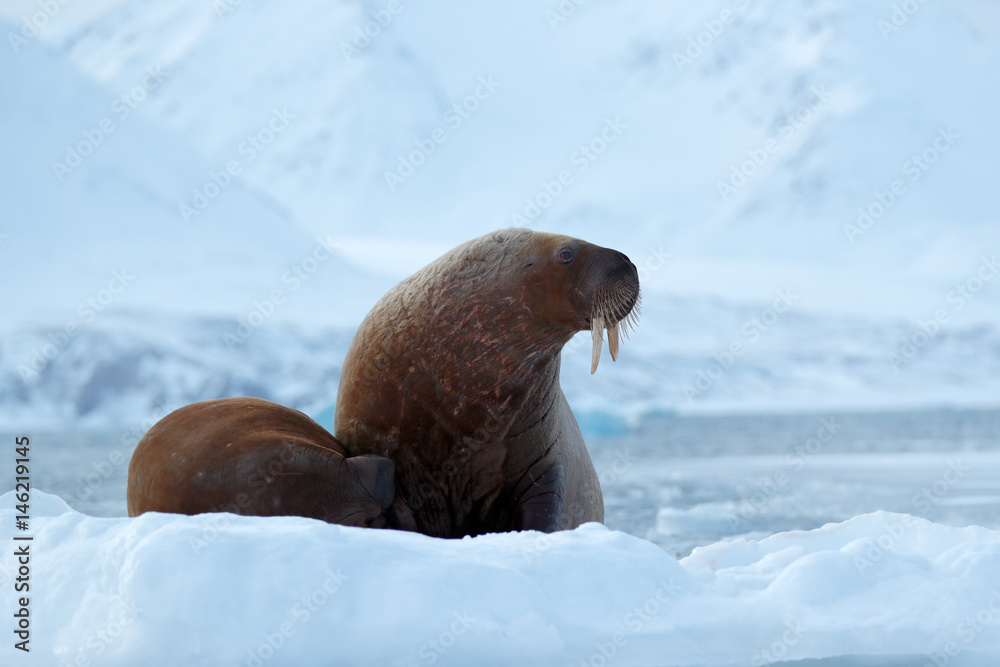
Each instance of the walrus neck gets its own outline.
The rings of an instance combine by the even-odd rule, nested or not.
[[[438,311],[442,325],[436,328],[434,338],[428,337],[422,323],[414,323],[405,330],[407,353],[417,367],[422,366],[429,376],[449,377],[452,390],[458,393],[462,403],[482,402],[487,409],[498,409],[507,414],[531,394],[548,390],[551,383],[557,382],[561,349],[572,335],[559,327],[540,328],[532,320],[530,310],[508,303],[498,304],[476,298],[466,298],[457,308],[453,299]],[[450,370],[445,375],[440,372],[443,366]],[[454,341],[464,340],[464,345],[456,345]]]
[[[508,434],[508,438],[519,435],[527,431],[535,429],[543,422],[555,397],[555,392],[559,390],[560,353],[556,352],[526,374],[530,381],[525,381],[522,386],[526,389],[516,418],[512,421]]]
[[[546,406],[549,399],[558,388],[560,355],[558,351],[552,354],[525,355],[494,367],[488,377],[484,375],[475,388],[467,387],[460,399],[464,407],[462,411],[474,417],[466,426],[473,436],[462,443],[473,451],[491,447],[501,442],[517,439],[522,433],[537,428],[547,410]],[[490,391],[482,390],[488,386]]]

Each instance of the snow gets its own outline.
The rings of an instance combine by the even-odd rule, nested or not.
[[[813,658],[830,665],[907,664],[994,665],[1000,657],[1000,532],[977,527],[949,528],[907,515],[877,512],[813,530],[781,533],[759,540],[740,539],[700,547],[680,562],[646,541],[593,524],[557,534],[513,533],[447,541],[409,533],[348,528],[301,518],[263,518],[216,514],[191,517],[151,514],[134,519],[100,519],[76,513],[58,497],[35,490],[32,500],[31,584],[32,652],[16,655],[8,642],[3,646],[5,664],[32,665],[314,664],[453,665],[484,664],[565,665],[762,665]],[[0,497],[0,522],[7,540],[14,524],[13,493]],[[5,578],[13,579],[17,567],[7,549],[0,560]],[[3,585],[4,609],[14,609],[12,586]]]
[[[316,412],[330,406],[344,340],[384,290],[450,247],[539,207],[524,223],[619,248],[641,267],[645,314],[619,365],[586,379],[568,353],[564,381],[574,406],[627,423],[654,412],[731,412],[996,406],[1000,344],[1000,292],[988,267],[1000,247],[993,183],[1000,147],[993,110],[1000,106],[1000,32],[996,7],[981,0],[925,3],[895,31],[879,30],[894,6],[868,2],[713,0],[691,6],[637,2],[539,3],[520,0],[489,7],[406,1],[371,41],[345,56],[345,48],[382,8],[378,2],[309,0],[290,8],[231,2],[116,0],[59,6],[35,36],[12,42],[41,6],[21,0],[0,6],[8,48],[0,49],[0,137],[12,158],[0,163],[0,190],[7,207],[0,229],[0,280],[6,286],[0,330],[0,418],[12,426],[110,425],[142,419],[162,404],[191,402],[255,384],[271,397]],[[767,308],[780,290],[797,295],[795,307],[753,342],[735,365],[693,396],[683,390],[743,336],[740,328]],[[146,361],[145,383],[128,394],[98,370],[125,348]],[[261,322],[253,339],[282,339],[289,350],[237,354],[221,338],[249,317]],[[440,128],[444,138],[403,181],[390,189],[385,178]],[[901,369],[888,361],[929,322],[942,313],[946,321]],[[68,174],[53,167],[104,124],[113,127]],[[30,361],[71,324],[82,330],[32,374]],[[718,189],[762,149],[770,155],[728,196]],[[333,247],[304,282],[287,280],[318,248]],[[888,192],[894,199],[867,229],[848,231],[862,208],[877,211]],[[105,294],[116,270],[134,277],[123,291]],[[186,221],[180,210],[208,192],[208,206]],[[701,35],[727,9],[734,15],[719,35]],[[677,60],[697,38],[709,42],[689,63]],[[548,203],[544,197],[564,171],[570,180]],[[216,194],[213,188],[231,162],[238,171]],[[318,361],[332,376],[293,373]],[[610,388],[632,390],[620,405],[609,405]],[[268,139],[259,150],[240,150],[253,137]],[[971,298],[955,298],[957,288],[972,284]],[[84,304],[111,295],[98,311]],[[580,152],[595,140],[599,155]]]
[[[23,656],[4,643],[1,664],[390,664],[747,665],[813,659],[824,665],[992,665],[1000,659],[1000,532],[962,525],[995,522],[995,430],[986,419],[973,453],[959,440],[923,456],[913,453],[935,439],[904,428],[906,411],[858,437],[859,455],[826,449],[776,494],[752,500],[787,462],[783,445],[734,421],[729,433],[656,429],[677,414],[758,413],[823,413],[996,408],[1000,389],[999,203],[994,182],[1000,167],[1000,8],[988,0],[899,3],[862,0],[708,0],[698,3],[601,2],[401,3],[389,22],[353,54],[344,49],[388,2],[304,0],[291,6],[222,0],[98,0],[72,3],[13,0],[0,4],[0,198],[5,204],[0,226],[0,425],[67,433],[47,454],[50,478],[72,485],[111,456],[118,485],[130,445],[160,416],[189,402],[221,396],[256,395],[301,408],[330,428],[340,365],[359,319],[390,286],[457,243],[515,222],[624,250],[639,267],[644,296],[641,324],[618,358],[591,378],[586,333],[570,342],[563,355],[562,385],[593,451],[614,520],[645,539],[591,524],[559,535],[505,534],[453,541],[327,525],[303,519],[148,515],[135,520],[86,516],[40,490],[33,493],[33,652]],[[912,495],[951,466],[953,448],[971,468],[959,493],[934,498],[931,521],[874,507],[926,514]],[[386,183],[438,130],[444,138],[400,183]],[[10,549],[0,555],[4,609],[14,608]],[[10,537],[13,499],[0,497],[0,537]],[[620,476],[615,458],[631,446],[645,453]],[[121,495],[107,484],[104,510],[120,514]],[[916,8],[893,30],[884,26],[903,5]],[[80,165],[60,168],[79,147]],[[733,20],[711,33],[727,9]],[[859,208],[873,220],[859,228]]]

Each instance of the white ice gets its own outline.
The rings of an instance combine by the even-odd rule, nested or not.
[[[816,529],[704,546],[679,562],[647,541],[591,523],[561,534],[515,533],[446,540],[399,532],[347,528],[301,518],[255,518],[218,514],[191,517],[151,514],[135,519],[99,519],[76,513],[56,496],[34,491],[31,507],[31,653],[19,653],[5,640],[2,663],[20,665],[402,665],[756,665],[823,657],[822,665],[996,665],[1000,650],[1000,532],[975,527],[951,528],[906,515],[878,512]],[[18,566],[8,549],[2,556],[4,609],[15,610],[13,584]],[[6,544],[14,529],[14,497],[9,493],[0,498],[0,524]]]

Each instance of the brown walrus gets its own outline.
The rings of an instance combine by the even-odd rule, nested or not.
[[[638,271],[624,254],[569,237],[523,229],[508,229],[482,236],[452,250],[389,291],[363,320],[349,348],[339,384],[334,433],[350,455],[375,454],[391,458],[396,466],[396,494],[412,510],[417,529],[431,536],[454,537],[500,531],[569,529],[588,521],[603,521],[603,501],[599,482],[576,421],[559,385],[560,350],[577,331],[593,331],[592,373],[596,369],[606,328],[612,359],[617,357],[620,331],[633,322],[639,297]]]
[[[262,399],[242,397],[203,401],[175,410],[154,425],[137,444],[128,469],[127,498],[128,514],[133,517],[148,511],[187,514],[224,511],[238,514],[263,516],[298,515],[345,525],[383,527],[388,523],[396,527],[408,527],[390,511],[394,496],[394,463],[379,456],[345,457],[345,451],[332,435],[303,413]]]

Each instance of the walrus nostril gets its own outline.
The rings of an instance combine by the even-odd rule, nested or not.
[[[602,279],[602,283],[614,283],[620,281],[635,281],[637,284],[637,271],[634,265],[626,260],[625,262],[618,263],[604,272]]]

